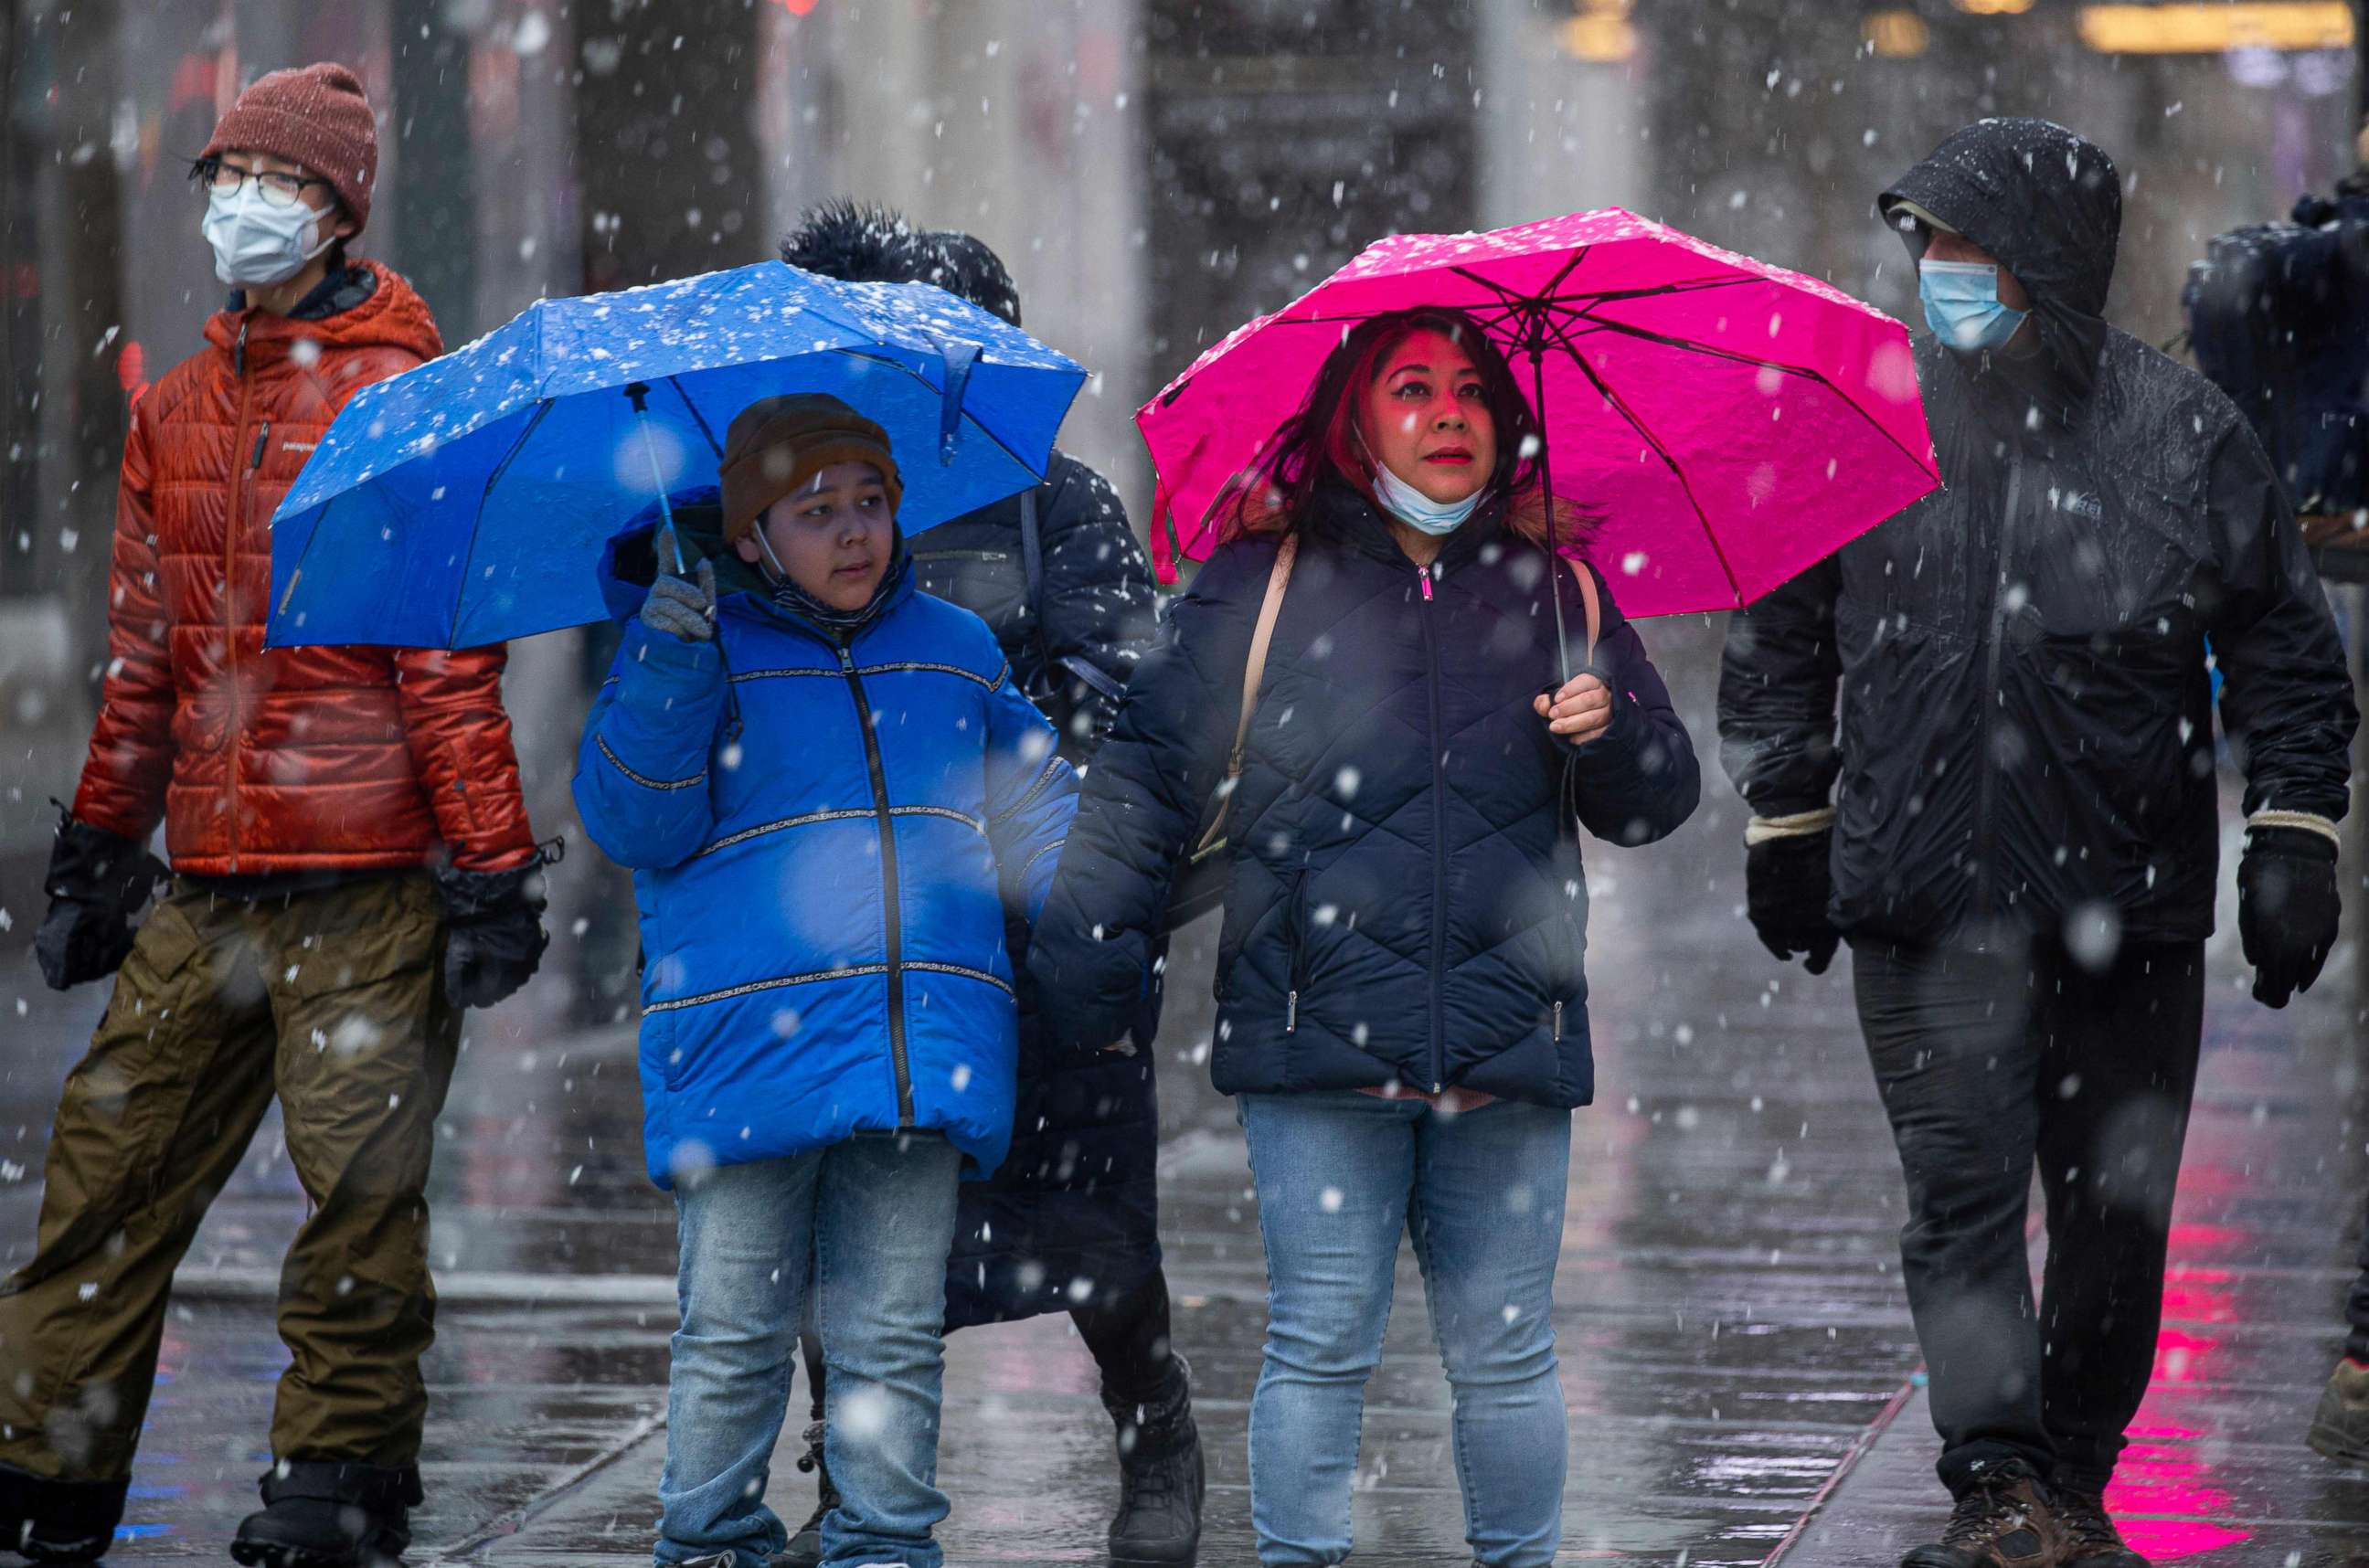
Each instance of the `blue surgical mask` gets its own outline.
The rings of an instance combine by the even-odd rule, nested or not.
[[[1998,298],[1998,268],[1991,264],[1924,260],[1919,267],[1919,292],[1927,322],[1943,345],[1965,352],[2002,349],[2023,324],[2029,313],[2006,307]]]
[[[211,191],[201,231],[215,254],[217,279],[237,288],[270,287],[295,276],[308,261],[326,251],[338,236],[332,232],[307,246],[314,225],[329,215],[300,202],[276,207],[262,196],[259,181],[248,179],[235,192]]]
[[[1386,465],[1376,464],[1374,470],[1376,498],[1391,516],[1424,533],[1436,537],[1452,533],[1470,518],[1481,499],[1482,490],[1458,503],[1443,503],[1432,499],[1393,474]]]

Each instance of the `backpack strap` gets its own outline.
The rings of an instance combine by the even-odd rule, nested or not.
[[[1598,590],[1593,571],[1584,561],[1569,557],[1564,557],[1575,576],[1584,604],[1586,634],[1585,662],[1591,665],[1599,641],[1601,620],[1601,612]]]
[[[1296,558],[1298,537],[1295,532],[1285,536],[1272,567],[1245,662],[1241,712],[1223,781],[1217,786],[1218,808],[1196,850],[1194,858],[1200,859],[1223,843],[1232,795],[1240,777],[1274,632]]]
[[[1041,601],[1043,572],[1041,538],[1036,501],[1037,486],[1032,486],[1020,496],[1020,533],[1027,606],[1039,625],[1041,637],[1042,616]]]

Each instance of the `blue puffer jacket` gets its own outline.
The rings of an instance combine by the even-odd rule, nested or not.
[[[862,1130],[938,1129],[967,1155],[967,1173],[990,1173],[1003,1159],[1013,1128],[1017,1016],[1004,929],[1006,909],[1033,919],[1042,905],[1075,805],[1075,778],[1047,723],[1014,686],[994,637],[975,614],[914,590],[908,563],[884,609],[846,645],[773,605],[751,573],[719,547],[712,503],[678,509],[684,542],[715,560],[719,573],[716,641],[694,645],[647,628],[636,618],[655,568],[648,528],[612,540],[601,574],[611,611],[626,624],[621,651],[589,715],[573,787],[586,831],[613,860],[633,869],[645,956],[641,1059],[647,1168],[661,1187],[683,1171],[784,1156],[839,1142]]]
[[[1229,822],[1230,877],[1217,978],[1219,1004],[1211,1073],[1224,1093],[1444,1085],[1563,1108],[1588,1103],[1593,1088],[1583,959],[1586,910],[1578,827],[1620,845],[1644,844],[1676,830],[1698,803],[1699,764],[1642,640],[1598,583],[1603,619],[1593,668],[1614,693],[1614,719],[1602,736],[1576,748],[1553,738],[1530,704],[1559,674],[1550,581],[1561,578],[1576,641],[1582,604],[1567,576],[1485,509],[1449,538],[1429,572],[1412,564],[1369,502],[1340,484],[1319,493],[1280,611]],[[1121,1033],[1140,993],[1177,864],[1221,775],[1241,705],[1242,670],[1279,542],[1270,535],[1221,545],[1136,670],[1111,736],[1095,756],[1052,898],[1033,935],[1029,962],[1048,1030],[1067,1049],[1089,1048]]]

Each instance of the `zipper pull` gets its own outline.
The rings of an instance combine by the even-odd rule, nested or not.
[[[250,462],[250,473],[259,469],[267,446],[270,425],[268,419],[263,421],[258,432]]]
[[[1298,992],[1296,989],[1288,994],[1287,1010],[1287,1034],[1296,1033]]]
[[[245,352],[251,316],[243,316],[235,349],[235,374],[244,376]]]
[[[1560,1001],[1553,1002],[1552,1014],[1552,1039],[1559,1044],[1562,1038],[1563,1029],[1563,1003]]]
[[[843,644],[835,646],[835,652],[843,672],[853,673],[854,668],[849,649]]]
[[[1418,567],[1418,573],[1422,587],[1422,597],[1426,601],[1431,601],[1434,597],[1432,570],[1428,567]]]

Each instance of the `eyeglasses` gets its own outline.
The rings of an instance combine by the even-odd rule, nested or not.
[[[254,171],[216,159],[200,166],[197,175],[210,191],[235,195],[249,179],[256,182],[267,205],[286,208],[299,203],[307,186],[328,186],[331,182],[323,178],[274,171]]]

